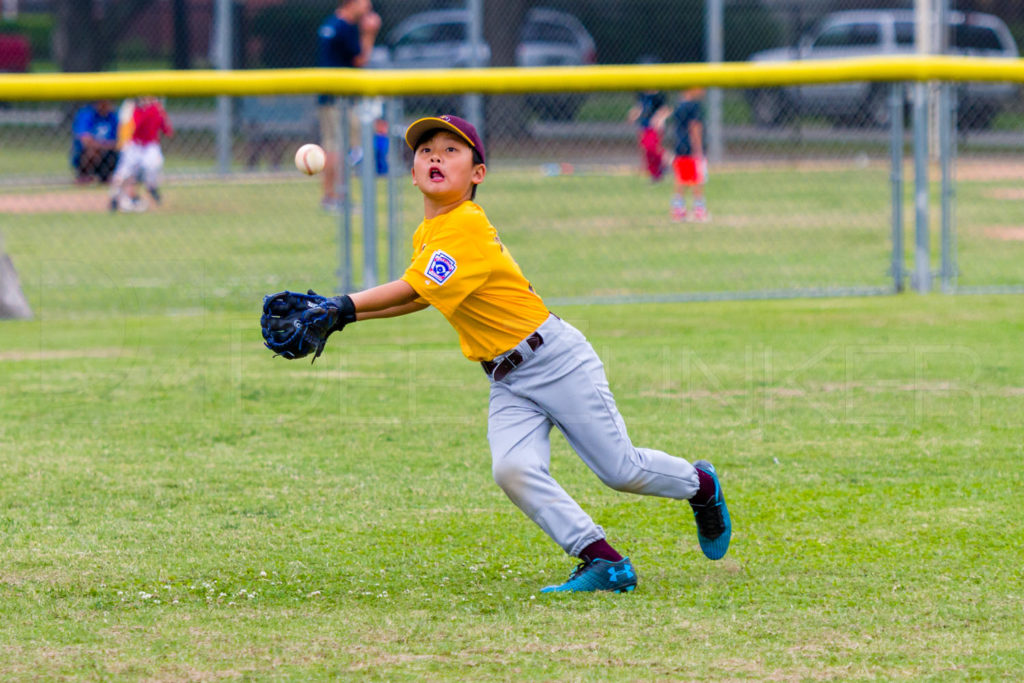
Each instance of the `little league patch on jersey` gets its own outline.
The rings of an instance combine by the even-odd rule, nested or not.
[[[426,275],[439,285],[444,284],[456,270],[457,266],[456,260],[441,250],[437,250],[432,255],[429,263],[426,269]]]

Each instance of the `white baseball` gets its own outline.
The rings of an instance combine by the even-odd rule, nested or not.
[[[309,143],[301,146],[297,151],[295,155],[295,164],[298,170],[308,175],[313,175],[318,173],[323,170],[326,160],[325,150],[317,144]]]

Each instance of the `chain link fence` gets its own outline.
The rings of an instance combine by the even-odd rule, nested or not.
[[[230,308],[268,290],[312,285],[325,290],[370,284],[400,270],[423,205],[408,180],[408,156],[400,133],[415,117],[453,111],[477,121],[487,141],[489,176],[477,197],[540,293],[555,302],[663,300],[891,292],[901,288],[915,239],[909,126],[904,134],[905,170],[892,166],[892,109],[887,85],[854,83],[698,93],[661,92],[663,124],[652,138],[636,118],[642,93],[623,92],[396,98],[361,104],[353,100],[342,124],[347,205],[323,205],[322,179],[300,176],[291,165],[295,148],[320,136],[316,93],[292,97],[233,98],[226,153],[218,132],[218,103],[212,98],[171,98],[164,105],[175,134],[161,143],[165,159],[160,201],[112,206],[103,178],[71,168],[73,125],[83,102],[0,102],[0,234],[29,302],[37,313],[60,316],[85,310],[186,311]],[[338,4],[320,1],[112,0],[30,2],[7,3],[0,29],[0,71],[112,70],[216,67],[228,52],[234,69],[315,66],[318,28]],[[367,68],[699,62],[705,55],[705,0],[554,0],[481,3],[481,46],[472,47],[474,1],[376,0],[382,26]],[[955,87],[955,173],[951,187],[941,188],[935,110],[930,142],[933,188],[929,217],[933,268],[951,292],[1024,289],[1024,163],[1024,105],[1016,84],[967,83]],[[728,61],[790,60],[905,53],[914,48],[911,4],[837,1],[724,0],[722,55]],[[949,53],[1013,57],[1024,34],[1024,11],[1016,2],[953,2],[944,39]],[[675,113],[684,97],[700,98],[709,164],[702,205],[689,184],[678,188],[673,158],[694,140]],[[218,33],[218,9],[230,8],[230,31]],[[939,211],[943,188],[953,212],[946,226]],[[903,115],[910,124],[909,87]]]

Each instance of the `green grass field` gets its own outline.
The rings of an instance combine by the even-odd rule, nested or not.
[[[38,318],[0,323],[0,678],[8,680],[648,680],[1008,680],[1024,671],[1024,551],[1019,543],[1022,440],[1021,298],[1014,296],[918,296],[615,306],[558,306],[556,311],[584,331],[600,352],[633,441],[718,465],[735,524],[733,547],[721,563],[702,558],[687,505],[606,490],[557,437],[553,442],[552,471],[635,562],[642,584],[630,595],[541,596],[540,587],[563,580],[574,565],[492,483],[486,436],[487,383],[480,369],[460,356],[455,334],[436,311],[349,327],[315,365],[272,358],[260,343],[257,315],[261,295],[286,286],[331,289],[336,262],[333,219],[316,213],[314,183],[169,187],[166,208],[143,215],[49,213],[4,215],[3,236]],[[719,174],[713,225],[665,225],[662,193],[628,177],[494,175],[480,198],[525,270],[545,296],[770,286],[885,283],[888,255],[885,171],[811,174]],[[1007,224],[1007,209],[991,200],[960,203],[974,214],[976,258],[988,277],[1014,278],[1014,242],[984,241],[985,228]],[[403,213],[416,216],[415,196],[408,192]],[[963,188],[983,200],[992,185]]]

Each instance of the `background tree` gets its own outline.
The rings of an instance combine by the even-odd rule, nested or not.
[[[110,64],[115,54],[115,49],[126,29],[140,14],[157,0],[115,0],[104,2],[100,0],[55,0],[54,55],[62,71],[75,72],[102,71]]]
[[[489,44],[491,51],[491,66],[500,67],[515,66],[516,51],[522,26],[528,9],[531,3],[526,0],[505,0],[501,3],[484,1],[483,34],[484,41]],[[485,130],[499,129],[515,135],[525,130],[527,119],[525,97],[491,96],[486,98],[485,113],[486,123]]]
[[[172,0],[173,42],[173,69],[191,69],[191,51],[188,15],[187,0]]]

